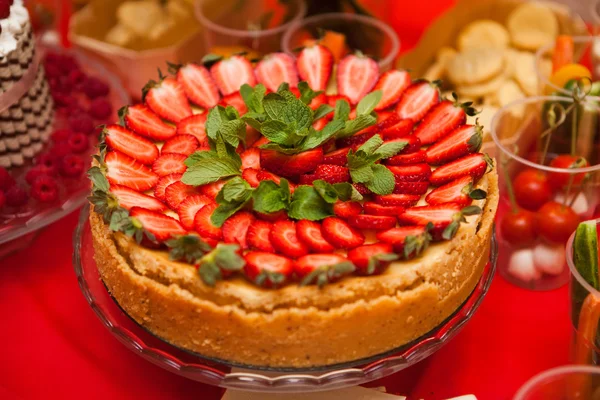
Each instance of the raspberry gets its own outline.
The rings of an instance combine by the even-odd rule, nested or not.
[[[80,70],[76,69],[77,70],[73,70],[69,73],[68,78],[69,81],[73,87],[77,87],[81,85],[87,78],[85,74]]]
[[[6,196],[4,192],[2,191],[0,191],[0,211],[3,208],[6,202]]]
[[[107,99],[103,98],[98,98],[93,100],[90,106],[89,110],[89,114],[93,117],[97,119],[104,120],[108,118],[112,113],[112,105]]]
[[[14,179],[5,168],[0,167],[0,190],[4,190],[4,191],[11,187],[15,184],[15,180]]]
[[[69,108],[68,112],[70,115],[73,111],[71,108],[76,101],[73,97],[68,94],[65,94],[61,92],[54,89],[52,91],[52,96],[54,100],[57,107],[67,107]]]
[[[82,133],[74,133],[68,138],[67,142],[71,150],[71,152],[77,154],[85,152],[89,147],[89,141],[86,135]]]
[[[53,152],[52,154],[48,153],[43,153],[37,156],[35,160],[36,165],[42,165],[48,168],[52,168],[56,170],[58,166],[58,159],[57,155]],[[53,148],[56,147],[55,145]]]
[[[31,189],[31,196],[36,199],[42,202],[50,202],[55,201],[58,197],[59,192],[59,188],[57,183],[55,179],[49,176],[39,176],[33,183]]]
[[[64,141],[54,144],[54,145],[51,149],[52,154],[57,158],[55,159],[59,159],[67,155],[72,153],[72,152],[71,148],[67,142],[68,141]]]
[[[74,133],[72,130],[68,129],[56,129],[51,135],[51,137],[52,141],[57,142],[61,142],[65,141]]]
[[[109,86],[104,82],[98,79],[93,77],[89,77],[82,85],[82,89],[88,98],[93,99],[98,97],[102,97],[108,95],[109,91]]]
[[[25,205],[28,201],[28,195],[26,190],[19,186],[15,185],[6,191],[6,205],[13,207],[19,207]]]
[[[33,167],[28,170],[25,176],[25,180],[31,185],[32,185],[34,181],[38,178],[42,176],[55,176],[57,172],[57,169],[53,167],[48,167],[44,165],[38,165]]]
[[[44,64],[58,65],[60,63],[61,59],[61,55],[56,52],[53,51],[49,51],[45,56]]]
[[[82,158],[76,155],[70,154],[64,157],[61,164],[60,172],[63,176],[72,177],[77,177],[81,175],[84,170],[85,164]]]
[[[69,120],[69,126],[73,131],[88,134],[92,133],[94,130],[94,124],[92,119],[88,115],[84,114],[73,115]]]

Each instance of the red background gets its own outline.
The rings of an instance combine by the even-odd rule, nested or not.
[[[114,399],[129,398],[160,399],[169,398],[220,400],[222,389],[203,385],[172,374],[143,360],[120,344],[101,324],[80,293],[71,263],[72,250],[71,239],[78,215],[74,213],[44,230],[30,248],[0,261],[0,344],[0,399],[62,398]],[[392,393],[408,395],[412,398],[439,399],[473,393],[480,399],[510,399],[525,381],[540,371],[567,363],[569,346],[568,295],[566,287],[551,292],[535,293],[516,288],[497,276],[479,311],[455,339],[437,353],[412,368],[368,385],[385,387]],[[430,22],[452,3],[448,0],[413,2],[395,1],[371,0],[376,14],[383,13],[400,34],[404,51],[410,48]]]

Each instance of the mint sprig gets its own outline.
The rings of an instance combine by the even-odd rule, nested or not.
[[[315,187],[306,185],[301,185],[296,188],[293,195],[288,212],[288,217],[299,220],[306,219],[312,221],[322,220],[323,219],[333,215],[333,204],[324,199],[319,193]]]
[[[203,256],[198,262],[198,273],[205,284],[212,287],[216,284],[216,281],[223,279],[223,271],[233,272],[241,270],[245,264],[245,260],[237,253],[239,249],[239,245],[231,244],[227,244],[219,243],[216,248]]]
[[[240,175],[241,159],[237,156],[230,155],[230,152],[224,149],[225,154],[220,155],[217,151],[210,150],[198,151],[192,154],[186,159],[185,164],[188,168],[182,177],[182,182],[189,185],[197,186],[219,181],[219,180]]]
[[[208,113],[206,123],[206,132],[208,137],[215,142],[220,135],[226,144],[230,144],[233,148],[237,148],[240,142],[245,143],[246,137],[245,123],[241,120],[237,111],[234,107],[230,106],[225,107],[218,105],[210,110]]]
[[[334,119],[344,121],[345,125],[336,135],[336,138],[343,138],[351,136],[373,125],[377,122],[377,117],[374,111],[374,109],[380,101],[382,97],[382,92],[379,90],[367,94],[358,104],[356,110],[356,118],[349,121],[350,106],[346,100],[337,100],[336,105]]]
[[[168,240],[165,243],[169,249],[169,257],[171,260],[178,261],[183,260],[191,264],[195,264],[200,259],[207,253],[211,252],[212,247],[202,240],[199,236],[193,235],[184,235],[179,237]]]
[[[396,141],[384,143],[379,135],[375,135],[355,151],[350,150],[347,157],[351,177],[354,183],[363,183],[368,189],[377,194],[384,195],[392,193],[395,186],[395,180],[394,176],[390,170],[377,162],[383,159],[389,158],[395,155],[401,151],[407,146],[408,142],[404,141]]]
[[[236,177],[229,180],[220,190],[216,197],[217,207],[211,216],[211,221],[216,227],[221,227],[226,220],[242,208],[248,203],[252,196],[253,191],[251,187],[245,180],[240,177]]]
[[[254,191],[252,195],[253,199],[253,210],[260,213],[268,214],[288,209],[289,207],[291,195],[288,181],[284,178],[281,178],[279,185],[271,180],[261,181],[258,187]]]

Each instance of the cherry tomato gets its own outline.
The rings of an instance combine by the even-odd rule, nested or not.
[[[500,227],[502,238],[513,245],[525,246],[533,242],[536,238],[535,225],[535,214],[530,211],[520,209],[515,212],[511,211],[507,212],[503,217],[500,223]]]
[[[580,157],[568,155],[564,154],[565,155],[559,155],[550,162],[550,167],[559,168],[567,170],[571,168],[580,168],[587,167],[589,163]],[[554,188],[560,189],[566,187],[569,183],[569,179],[573,174],[567,172],[563,173],[553,172],[548,175],[548,180],[551,186]],[[585,177],[585,173],[574,174],[573,185],[579,185]]]
[[[572,208],[554,201],[546,202],[538,211],[536,218],[536,226],[538,231],[541,236],[549,241],[557,243],[565,243],[573,232],[575,231],[580,221],[580,217],[574,212]]]
[[[540,208],[545,203],[550,200],[552,193],[551,187],[544,172],[533,169],[525,169],[517,175],[513,182],[513,186],[516,200],[518,205],[528,210],[534,211]]]

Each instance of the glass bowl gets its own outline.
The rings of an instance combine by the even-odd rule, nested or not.
[[[321,30],[344,33],[350,52],[359,51],[377,60],[381,73],[393,67],[394,63],[400,51],[400,41],[395,31],[387,24],[375,18],[361,15],[344,13],[329,13],[309,17],[290,26],[283,36],[281,43],[281,48],[284,52],[292,54],[295,49],[304,46],[304,40],[311,38],[318,38]]]
[[[569,114],[561,125],[549,135],[544,135],[549,129],[544,115],[550,104],[563,104],[567,111],[575,100],[563,97],[541,96],[523,99],[511,103],[499,110],[492,120],[491,133],[497,148],[497,161],[500,186],[500,199],[496,225],[500,248],[499,270],[502,276],[515,285],[534,290],[551,290],[564,285],[569,279],[564,250],[568,238],[579,222],[591,218],[600,200],[600,139],[597,134],[600,121],[600,106],[595,102],[585,103],[585,113],[580,114],[582,120],[589,119],[589,123],[580,123],[574,146],[576,155],[585,157],[591,166],[579,168],[562,168],[550,166],[550,162],[560,155],[564,157],[569,151],[571,144],[571,132],[573,114]],[[566,231],[558,233],[557,226],[545,222],[552,208],[547,205],[550,201],[569,206],[561,209],[575,222],[562,225]],[[516,210],[511,199],[511,189],[515,199]]]
[[[357,385],[387,376],[415,364],[437,351],[455,336],[476,311],[488,290],[494,276],[497,253],[495,236],[491,245],[490,259],[476,288],[470,296],[454,314],[432,331],[411,343],[383,354],[351,363],[315,368],[293,369],[279,369],[232,364],[204,357],[175,347],[148,332],[137,324],[121,309],[108,292],[100,278],[94,259],[94,252],[89,222],[89,206],[85,206],[82,212],[73,240],[74,247],[73,262],[79,285],[84,296],[104,326],[125,346],[148,361],[176,374],[207,384],[235,389],[268,392],[301,392],[320,391]]]
[[[555,368],[539,373],[524,384],[516,394],[513,400],[595,400],[600,399],[600,393],[598,383],[600,376],[600,368],[596,367],[579,365],[568,365]]]
[[[83,205],[89,193],[89,178],[83,173],[79,178],[64,179],[65,188],[57,202],[46,204],[30,201],[28,205],[20,209],[15,213],[4,210],[0,212],[0,258],[14,249],[23,247],[15,244],[15,240],[40,229],[62,218]],[[74,56],[86,74],[100,77],[110,85],[110,91],[109,98],[114,112],[108,120],[118,120],[117,111],[121,106],[130,103],[130,97],[123,89],[119,79],[98,62],[84,55],[79,50],[67,50],[41,43],[36,48],[41,56],[48,51],[68,53]],[[31,162],[27,162],[23,167],[16,168],[10,172],[17,181],[22,181]],[[54,130],[67,126],[67,115],[56,112],[54,120]],[[92,140],[89,149],[89,157],[95,150]],[[50,146],[50,141],[44,147]]]
[[[306,13],[306,6],[303,0],[289,0],[282,2],[267,0],[217,0],[197,0],[195,4],[195,14],[204,29],[205,48],[207,52],[220,54],[247,51],[255,52],[258,57],[268,53],[280,51],[280,44],[282,35],[292,24],[300,21]]]

